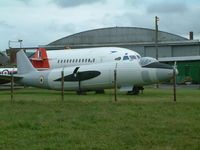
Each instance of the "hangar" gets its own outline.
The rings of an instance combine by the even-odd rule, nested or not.
[[[137,52],[142,56],[149,56],[154,57],[156,56],[155,43],[155,30],[142,28],[130,27],[114,27],[110,28],[105,28],[93,30],[82,32],[65,37],[57,40],[47,45],[47,46],[60,48],[61,47],[65,47],[77,48],[88,47],[111,46],[115,46],[127,48],[133,50]],[[191,56],[195,56],[200,55],[200,43],[198,40],[188,39],[180,36],[165,32],[158,31],[158,57],[170,57]]]
[[[155,41],[156,41],[155,30],[145,28],[131,27],[112,27],[108,28],[103,28],[81,32],[62,38],[52,42],[47,45],[43,45],[38,47],[43,47],[49,50],[53,49],[74,48],[99,47],[120,47],[127,48],[133,50],[137,52],[142,56],[148,56],[156,58],[156,54]],[[171,63],[176,61],[178,69],[181,67],[181,71],[177,78],[179,83],[185,82],[186,79],[190,78],[195,83],[200,83],[200,44],[199,40],[193,40],[193,34],[191,33],[189,39],[173,34],[161,31],[158,31],[158,58],[159,60],[167,63]],[[194,60],[192,56],[198,56]],[[194,61],[196,63],[190,63]],[[184,57],[185,59],[181,58]]]

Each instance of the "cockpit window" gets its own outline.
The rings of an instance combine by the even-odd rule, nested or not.
[[[141,66],[145,66],[154,62],[158,62],[155,58],[149,57],[142,57],[141,59],[140,57],[140,62],[139,62]]]
[[[137,57],[139,60],[141,58],[138,54]]]
[[[117,57],[117,58],[114,59],[116,60],[121,60],[121,57]]]
[[[129,56],[130,60],[134,60],[137,59],[135,55],[131,55]]]
[[[128,56],[124,56],[123,59],[124,60],[129,60],[129,57]]]

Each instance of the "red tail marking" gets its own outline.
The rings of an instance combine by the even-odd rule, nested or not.
[[[49,61],[48,57],[47,56],[46,50],[43,48],[38,48],[34,56],[35,57],[30,59],[32,63],[35,68],[39,68],[37,69],[40,70],[45,70],[50,68]],[[43,69],[39,69],[40,68],[45,68]]]

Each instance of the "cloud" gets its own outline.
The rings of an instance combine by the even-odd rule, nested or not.
[[[1,28],[10,29],[15,27],[9,24],[5,21],[1,20],[3,21],[0,21],[0,26]]]
[[[173,2],[164,2],[160,3],[156,3],[152,4],[147,7],[147,12],[150,13],[183,13],[188,11],[188,8],[186,4],[185,3],[177,2],[171,3]]]
[[[147,2],[144,2],[144,0],[141,2],[141,0],[125,0],[124,3],[128,5],[135,6],[136,7],[144,4],[145,3]]]
[[[22,2],[27,5],[33,0],[16,0]]]
[[[104,0],[53,0],[51,1],[60,7],[64,8],[69,7],[76,7],[77,6],[90,4],[100,2],[104,2]]]
[[[0,6],[0,32],[3,38],[0,39],[0,49],[6,49],[7,47],[8,40],[12,40],[23,39],[24,46],[31,46],[44,45],[63,37],[80,32],[93,29],[117,26],[130,27],[138,27],[154,29],[155,27],[155,16],[160,17],[159,26],[159,30],[181,35],[188,37],[188,31],[194,31],[194,37],[200,37],[200,28],[199,30],[200,22],[200,0],[132,0],[41,0],[3,0]]]
[[[71,23],[61,24],[57,23],[53,20],[50,24],[49,22],[47,27],[49,31],[50,30],[53,34],[53,32],[56,33],[60,33],[58,32],[63,33],[67,34],[76,32],[76,28],[75,24]]]

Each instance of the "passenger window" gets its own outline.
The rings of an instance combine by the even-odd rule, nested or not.
[[[87,62],[87,59],[85,59],[85,62]]]
[[[65,64],[66,60],[64,60],[64,62]]]
[[[79,59],[79,64],[81,61],[81,59]]]
[[[62,64],[63,60],[61,60],[61,62]]]
[[[78,59],[76,59],[76,64],[78,61]]]
[[[57,63],[61,62],[60,61],[59,59]]]
[[[95,61],[95,57],[93,60],[93,64]]]
[[[67,60],[67,64],[69,62],[68,58]]]
[[[71,58],[70,60],[70,64],[72,62]]]
[[[82,59],[82,62],[84,62],[84,59]]]

